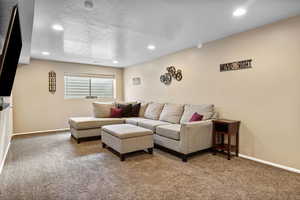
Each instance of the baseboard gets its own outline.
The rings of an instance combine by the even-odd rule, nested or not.
[[[10,147],[11,142],[8,143],[10,144],[8,144],[6,149],[5,152],[2,163],[0,163],[0,173],[1,175],[4,166],[7,155]]]
[[[62,129],[58,129],[50,130],[36,131],[30,132],[16,133],[12,134],[12,136],[25,135],[31,134],[46,133],[54,133],[61,132],[70,131],[70,130],[69,128],[66,128]]]
[[[295,168],[289,167],[282,165],[278,164],[263,160],[248,156],[247,155],[239,154],[240,157],[251,160],[261,163],[275,167],[283,169],[289,171],[293,172],[298,173],[300,174],[300,170]]]

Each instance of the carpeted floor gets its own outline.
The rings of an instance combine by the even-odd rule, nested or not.
[[[120,162],[118,157],[106,149],[102,149],[100,141],[86,142],[77,145],[70,137],[70,133],[59,133],[55,134],[40,134],[14,137],[3,172],[0,176],[0,199],[23,200],[80,200],[90,199],[117,200],[154,200],[158,199],[173,200],[179,199],[216,200],[249,200],[300,200],[300,175],[240,158],[235,158],[229,162],[222,154],[214,156],[209,153],[200,154],[191,158],[188,163],[184,163],[176,157],[160,150],[155,149],[153,156],[142,152],[132,154],[125,162]]]

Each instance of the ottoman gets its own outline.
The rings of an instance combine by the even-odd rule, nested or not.
[[[143,150],[147,149],[150,154],[154,153],[153,152],[153,133],[151,130],[129,124],[120,124],[116,125],[107,125],[102,127],[102,131],[101,134],[103,149],[107,146],[118,152],[121,161],[125,161],[125,154],[136,151]]]

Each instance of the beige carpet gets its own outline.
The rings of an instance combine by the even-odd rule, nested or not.
[[[183,200],[187,199],[208,200],[234,200],[238,199],[265,200],[300,200],[300,175],[240,158],[235,158],[229,161],[220,155],[214,156],[209,153],[200,154],[191,158],[188,163],[183,163],[180,159],[160,150],[155,150],[153,156],[142,152],[133,154],[124,162],[120,162],[118,157],[106,149],[102,149],[100,141],[88,142],[77,144],[71,139],[69,133],[61,133],[57,134],[42,134],[27,136],[18,136],[13,139],[4,170],[0,177],[0,199],[25,200],[78,200],[92,199],[115,200],[144,200],[148,199],[153,200],[159,199],[174,200],[178,199]]]

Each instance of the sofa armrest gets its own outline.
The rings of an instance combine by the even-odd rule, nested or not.
[[[180,135],[181,149],[182,153],[187,154],[206,149],[210,148],[212,145],[212,120],[205,120],[207,121],[191,122],[181,123]]]

